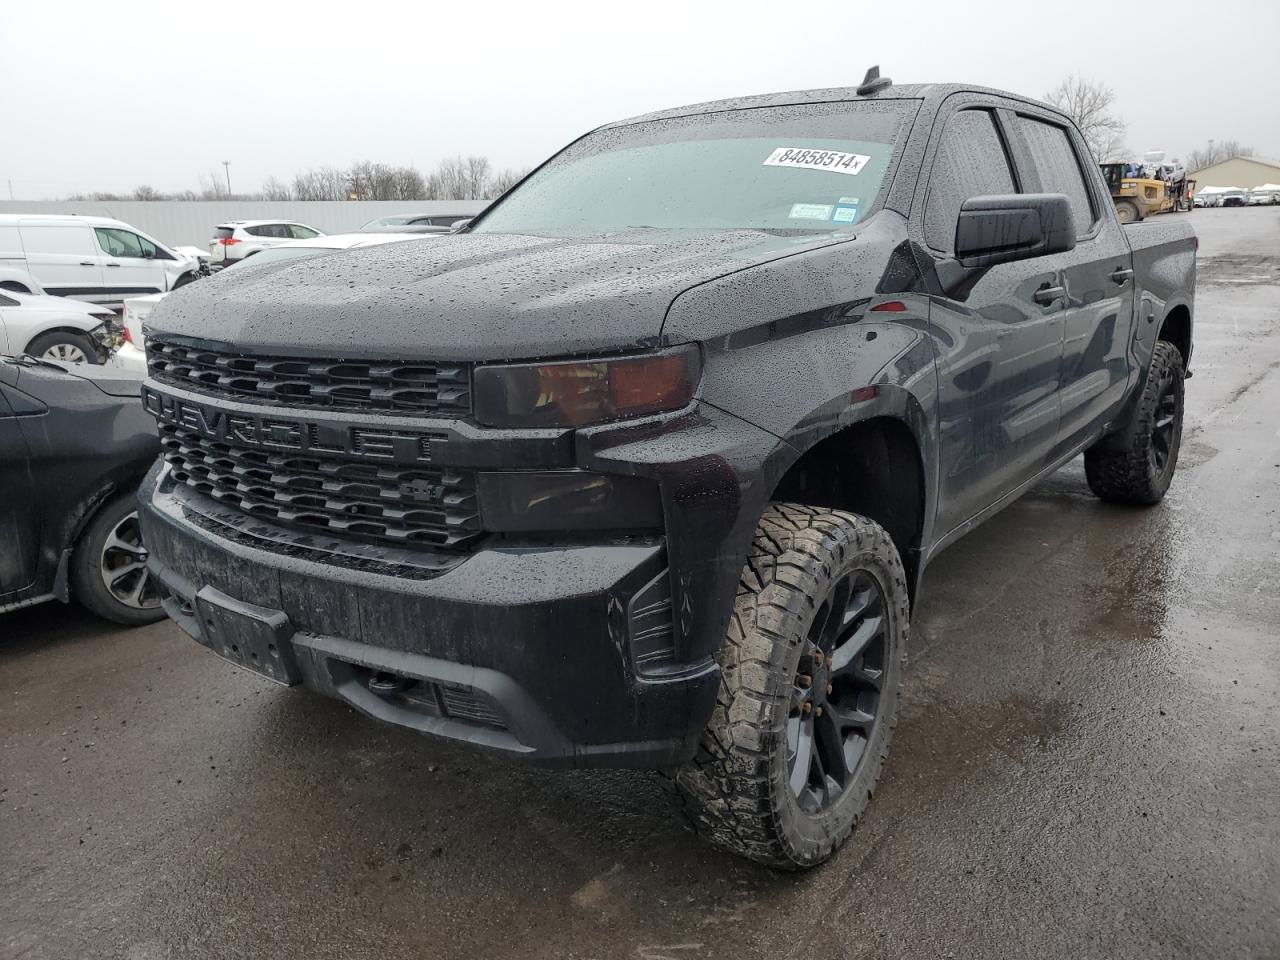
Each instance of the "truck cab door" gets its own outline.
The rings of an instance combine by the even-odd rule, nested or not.
[[[1043,468],[1058,431],[1063,312],[1057,257],[1044,257],[990,267],[966,293],[934,295],[930,308],[930,327],[937,345],[939,466],[936,530],[941,540],[1027,482]],[[924,169],[929,172],[923,208],[918,219],[913,205],[913,231],[918,227],[921,244],[940,265],[954,253],[955,229],[962,203],[972,197],[1021,192],[1000,113],[989,104],[961,105],[936,124],[932,167],[927,152]]]
[[[1051,460],[1068,454],[1089,441],[1124,403],[1130,371],[1129,351],[1135,312],[1133,262],[1123,227],[1111,210],[1111,202],[1097,168],[1088,161],[1088,148],[1073,131],[1051,115],[1028,108],[1011,117],[1010,127],[1023,148],[1018,155],[1023,180],[1033,192],[1065,194],[1071,203],[1076,227],[1076,248],[1056,256],[1064,290],[1064,342],[1060,388],[1061,421]]]

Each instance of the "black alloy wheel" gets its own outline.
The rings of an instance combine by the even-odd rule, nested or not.
[[[879,718],[880,696],[884,673],[887,629],[882,588],[869,570],[853,570],[835,584],[815,616],[802,650],[787,722],[788,769],[791,789],[803,810],[816,814],[837,801],[856,777]]]

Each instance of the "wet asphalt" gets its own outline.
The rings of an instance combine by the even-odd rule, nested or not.
[[[104,626],[76,608],[52,604],[0,618],[0,958],[413,958],[994,957],[1280,957],[1280,207],[1191,213],[1202,240],[1195,349],[1181,462],[1168,499],[1157,509],[1119,509],[1092,498],[1077,461],[946,552],[928,572],[913,630],[905,707],[882,786],[854,838],[827,866],[803,876],[778,875],[709,849],[682,831],[653,775],[618,772],[568,773],[525,767],[379,726],[334,701],[272,686],[217,659],[166,623],[132,631]]]

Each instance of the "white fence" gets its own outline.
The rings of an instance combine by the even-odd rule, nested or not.
[[[75,214],[111,217],[125,222],[169,245],[189,245],[206,249],[216,224],[234,219],[283,219],[300,221],[327,233],[353,232],[370,220],[387,215],[417,213],[466,217],[480,212],[488,201],[456,201],[66,201],[0,201],[0,213],[35,215],[46,214]]]

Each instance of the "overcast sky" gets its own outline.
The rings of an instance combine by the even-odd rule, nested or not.
[[[199,189],[199,180],[230,159],[233,190],[256,191],[268,175],[288,179],[299,170],[366,159],[430,169],[442,156],[486,154],[498,168],[529,166],[593,125],[657,108],[736,95],[857,83],[873,62],[898,82],[962,80],[1040,97],[1072,71],[1114,87],[1131,152],[1162,148],[1179,157],[1210,139],[1237,139],[1266,156],[1280,158],[1280,2],[1273,0],[1110,2],[1103,0],[1025,0],[1021,2],[864,0],[709,3],[702,0],[570,3],[537,0],[299,2],[122,4],[20,0],[4,3],[0,85],[0,195],[35,200],[98,190],[124,192],[146,183],[160,190]]]

